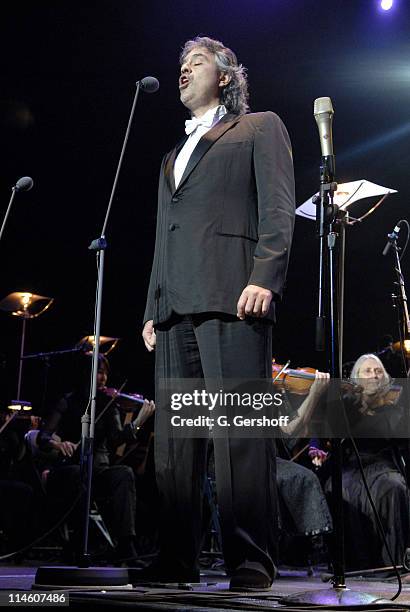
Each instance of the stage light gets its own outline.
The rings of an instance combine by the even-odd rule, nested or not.
[[[391,9],[393,5],[393,0],[381,0],[381,1],[380,5],[383,10],[387,11]]]

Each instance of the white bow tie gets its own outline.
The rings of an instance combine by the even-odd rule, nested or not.
[[[205,117],[199,118],[193,117],[193,118],[185,121],[185,131],[187,135],[190,135],[198,126],[202,126],[207,128],[211,128],[213,124],[214,117],[206,118]]]

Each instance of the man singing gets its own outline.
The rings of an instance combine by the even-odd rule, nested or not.
[[[246,72],[231,50],[218,41],[205,37],[198,37],[185,43],[180,59],[181,71],[179,80],[180,100],[192,114],[185,127],[187,136],[163,159],[160,175],[156,243],[144,321],[143,338],[148,351],[156,350],[156,380],[173,378],[232,379],[265,379],[271,377],[272,325],[275,315],[275,301],[281,297],[286,274],[294,222],[294,183],[291,147],[287,131],[279,117],[272,112],[248,114]],[[274,444],[271,439],[227,439],[214,439],[216,479],[225,564],[230,578],[230,588],[270,588],[275,571],[270,552],[274,550],[276,510]],[[166,411],[156,410],[156,473],[161,498],[160,555],[155,567],[150,570],[153,579],[171,582],[194,582],[199,580],[198,559],[200,548],[202,493],[206,464],[207,439],[173,439],[166,435]]]

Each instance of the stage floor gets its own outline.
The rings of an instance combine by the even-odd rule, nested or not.
[[[178,585],[164,585],[148,587],[118,587],[114,589],[68,589],[70,607],[84,607],[94,605],[106,607],[131,607],[148,610],[170,610],[203,612],[219,610],[270,610],[274,608],[284,608],[284,603],[280,600],[286,595],[319,589],[330,589],[330,584],[322,582],[320,570],[315,569],[313,576],[308,576],[306,571],[282,568],[270,591],[256,592],[233,593],[228,590],[228,581],[225,575],[220,572],[211,571],[201,572],[201,584],[184,586]],[[31,591],[36,571],[35,566],[0,565],[0,591]],[[356,578],[347,580],[348,589],[362,593],[369,593],[388,601],[397,592],[397,584],[394,579]],[[385,610],[410,610],[410,580],[408,575],[403,577],[403,589],[401,595],[393,602],[379,603],[377,607],[365,605],[359,609],[364,610],[380,609]],[[308,608],[300,604],[287,604],[286,610],[305,610]],[[319,609],[332,610],[329,604]],[[347,604],[337,609],[351,609]]]

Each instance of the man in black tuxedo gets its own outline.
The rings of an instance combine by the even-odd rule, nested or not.
[[[248,114],[246,73],[233,52],[221,43],[206,37],[199,37],[186,43],[181,55],[180,99],[192,114],[186,124],[187,137],[164,157],[160,174],[156,244],[144,322],[143,337],[148,351],[156,350],[156,380],[174,378],[201,378],[206,380],[270,378],[271,374],[272,342],[272,325],[275,315],[275,301],[281,297],[286,274],[294,222],[294,184],[291,146],[286,129],[279,117],[271,112]],[[231,579],[230,588],[269,588],[274,577],[275,569],[270,553],[275,543],[276,505],[274,443],[269,439],[224,439],[214,439],[216,477],[225,564]],[[199,576],[197,564],[200,547],[201,499],[206,467],[206,439],[173,439],[167,432],[167,411],[156,410],[156,473],[162,502],[161,553],[155,569],[158,579],[172,581],[196,581]]]

